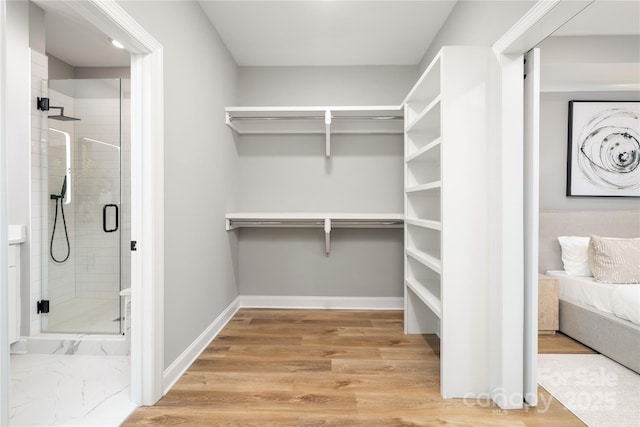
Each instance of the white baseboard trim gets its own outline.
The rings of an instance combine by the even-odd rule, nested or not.
[[[317,297],[295,296],[264,296],[242,295],[236,298],[206,329],[163,373],[163,395],[167,393],[203,351],[219,333],[240,308],[278,308],[301,309],[344,309],[367,310],[403,310],[405,300],[401,297]]]
[[[235,314],[241,306],[240,303],[240,297],[238,297],[216,318],[194,342],[164,371],[162,384],[164,396],[197,358],[218,334]]]
[[[23,336],[21,336],[19,340],[15,342],[10,345],[10,354],[27,354],[27,338]]]
[[[369,310],[402,310],[404,307],[404,299],[401,297],[332,297],[310,296],[274,296],[240,295],[240,308],[278,308],[301,309],[346,309]]]

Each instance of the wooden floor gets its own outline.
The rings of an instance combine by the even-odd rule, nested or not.
[[[557,333],[554,335],[539,335],[538,340],[538,354],[597,354],[597,352],[575,340],[561,333]]]
[[[403,315],[400,311],[287,310],[241,309],[163,399],[154,406],[140,408],[122,425],[275,426],[541,426],[547,427],[584,426],[580,421],[555,400],[544,411],[536,408],[513,411],[502,411],[487,401],[441,398],[439,387],[439,342],[436,336],[405,335],[403,331]],[[540,338],[541,351],[552,352],[560,348],[567,348],[574,352],[589,350],[563,336]],[[548,394],[540,388],[541,399],[549,400]]]

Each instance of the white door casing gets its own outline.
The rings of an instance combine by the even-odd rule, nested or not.
[[[501,141],[501,156],[498,167],[503,190],[500,199],[501,226],[494,230],[501,235],[499,251],[501,255],[495,275],[498,279],[495,293],[499,314],[496,336],[497,344],[494,355],[499,370],[492,375],[495,380],[493,399],[501,409],[520,409],[525,402],[535,404],[537,398],[536,369],[534,360],[537,356],[537,343],[532,345],[531,316],[536,315],[536,333],[537,329],[537,293],[532,297],[533,287],[526,285],[534,267],[537,280],[537,234],[525,227],[537,218],[537,196],[524,186],[534,178],[528,175],[538,171],[522,172],[526,161],[531,167],[536,167],[525,151],[524,72],[524,55],[569,20],[594,1],[544,0],[538,2],[492,46],[496,55],[500,77],[500,99],[497,112],[500,118],[500,128],[497,133]],[[536,198],[535,203],[531,203],[532,196]],[[525,333],[525,323],[528,329]]]
[[[539,207],[539,139],[540,117],[540,48],[535,48],[524,55],[524,160],[524,242],[525,246],[524,251],[525,262],[524,269],[524,290],[525,294],[524,321],[524,399],[531,406],[537,406],[538,397],[537,392],[538,319],[538,229]]]
[[[163,148],[163,47],[113,0],[65,0],[49,5],[80,16],[110,37],[121,41],[131,54],[132,92],[131,98],[132,166],[132,239],[138,241],[138,250],[132,254],[131,384],[132,401],[139,405],[152,405],[162,396],[163,356],[164,231]],[[2,307],[0,322],[0,425],[8,425],[9,401],[8,393],[9,375],[9,361],[8,331],[4,317],[8,311]],[[5,113],[6,61],[6,0],[0,0],[0,84],[0,130],[2,162],[6,159]],[[6,191],[0,191],[0,265],[2,273],[0,277],[0,304],[6,304],[5,294],[8,285],[6,276],[7,254],[7,244]],[[0,164],[0,185],[6,186],[6,169]]]

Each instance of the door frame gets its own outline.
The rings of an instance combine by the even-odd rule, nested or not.
[[[492,398],[501,409],[520,409],[527,403],[535,407],[537,396],[537,383],[531,384],[529,375],[537,369],[537,354],[528,354],[537,349],[537,344],[525,343],[525,337],[530,340],[538,338],[524,333],[526,315],[537,312],[537,298],[533,301],[527,296],[537,292],[537,282],[531,283],[525,275],[525,264],[537,267],[537,253],[525,254],[525,247],[531,247],[531,236],[527,236],[525,217],[524,190],[525,176],[523,172],[524,156],[524,55],[595,0],[540,0],[492,46],[496,58],[499,86],[497,137],[500,142],[500,156],[497,173],[501,188],[497,189],[497,199],[501,204],[496,208],[499,224],[493,224],[498,235],[497,250],[501,252],[499,265],[493,266],[492,271],[497,280],[493,298],[496,303],[498,319],[494,333],[497,344],[493,356],[494,364]],[[537,212],[526,212],[527,217],[534,213],[537,217]],[[540,172],[536,170],[531,172],[535,176]]]
[[[7,207],[7,197],[6,130],[6,68],[6,34],[6,0],[0,0],[0,425],[9,425],[9,379],[10,373],[9,358],[10,351],[9,347],[8,308],[8,230]]]
[[[109,37],[119,40],[131,54],[131,229],[132,241],[137,241],[137,250],[132,252],[131,309],[131,400],[138,405],[153,405],[162,395],[162,381],[164,366],[164,326],[163,321],[164,267],[164,159],[163,46],[113,0],[64,0],[65,4]]]
[[[131,54],[131,166],[131,214],[132,240],[137,241],[137,250],[132,252],[131,309],[131,401],[138,405],[152,405],[162,397],[162,382],[164,366],[164,300],[164,159],[163,46],[113,0],[62,0],[58,6],[74,12],[111,38],[121,41]],[[0,322],[0,425],[8,425],[9,409],[8,385],[9,381],[9,352],[5,294],[9,285],[5,267],[0,277],[1,317]],[[5,117],[6,57],[6,0],[0,0],[0,113],[0,153],[6,153]],[[6,191],[2,191],[0,197],[0,267],[7,266],[7,241]],[[6,167],[0,164],[0,189],[6,189]]]

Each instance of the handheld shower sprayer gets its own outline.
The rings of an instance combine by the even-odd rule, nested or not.
[[[67,182],[67,178],[65,175],[60,193],[61,194],[50,194],[50,199],[55,201],[56,206],[55,209],[55,213],[50,243],[50,255],[53,260],[57,263],[63,263],[69,258],[70,254],[70,246],[68,232],[66,224],[66,220],[64,212],[63,203],[64,198],[66,194]],[[56,258],[53,252],[53,246],[57,223],[58,213],[58,205],[60,206],[60,210],[62,214],[63,223],[67,249],[66,255],[64,259],[60,260]]]

